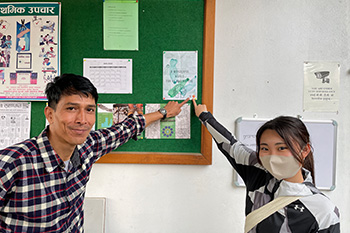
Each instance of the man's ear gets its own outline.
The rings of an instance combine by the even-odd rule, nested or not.
[[[46,106],[44,110],[44,111],[45,116],[47,120],[51,125],[53,122],[53,113],[54,109],[48,106]]]
[[[311,152],[311,147],[309,143],[307,143],[303,149],[302,148],[301,154],[304,159],[308,156],[307,155]]]

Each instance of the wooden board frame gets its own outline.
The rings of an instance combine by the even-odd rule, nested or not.
[[[120,152],[116,151],[108,154],[99,159],[98,163],[121,163],[144,164],[176,164],[199,165],[208,165],[212,164],[212,140],[211,136],[202,124],[201,137],[201,153],[173,153],[151,152]],[[213,106],[213,87],[214,65],[214,50],[215,28],[215,0],[204,0],[204,24],[203,47],[203,58],[202,81],[202,103],[206,104],[208,111],[212,112]]]

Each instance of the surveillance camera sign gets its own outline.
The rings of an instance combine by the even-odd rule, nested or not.
[[[340,65],[339,63],[331,62],[304,62],[304,111],[323,112],[337,112],[339,107],[339,87]]]

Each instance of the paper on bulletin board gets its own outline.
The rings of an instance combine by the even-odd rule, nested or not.
[[[98,93],[127,94],[132,94],[132,59],[100,59],[84,58],[83,71],[83,75],[89,79],[94,84],[98,91]]]
[[[97,129],[105,128],[109,127],[113,125],[113,104],[105,103],[100,103],[102,104],[97,104]]]
[[[120,1],[110,0],[105,0],[103,3],[103,10],[104,48],[106,50],[138,50],[138,0],[124,0]]]
[[[98,129],[107,128],[117,124],[125,120],[128,116],[128,114],[130,110],[130,105],[134,108],[138,107],[140,109],[132,114],[135,116],[139,114],[143,114],[143,105],[141,104],[134,104],[104,103],[100,103],[98,104],[97,105],[97,115],[96,128]],[[143,139],[144,137],[144,132],[142,132],[136,137],[139,139]]]
[[[183,100],[189,97],[191,98],[197,98],[198,74],[198,51],[163,51],[163,100]]]
[[[304,62],[304,111],[316,111],[333,112],[337,112],[339,107],[339,87],[340,65],[339,63],[331,62]]]
[[[163,120],[157,121],[148,126],[145,131],[145,135],[147,139],[190,139],[190,104],[183,104],[181,113],[175,117],[167,118]],[[165,104],[146,104],[145,109],[145,114],[155,112],[160,108],[165,106]]]
[[[46,100],[45,91],[46,84],[54,79],[53,78],[59,75],[60,67],[60,9],[61,3],[44,3],[9,2],[0,4],[0,99],[9,100]]]
[[[16,143],[18,143],[30,137],[31,107],[31,102],[0,102],[0,150],[5,148]]]

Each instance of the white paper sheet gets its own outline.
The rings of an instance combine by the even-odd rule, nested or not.
[[[0,102],[0,149],[3,149],[9,146],[22,141],[30,137],[31,107],[31,102]]]
[[[339,87],[340,65],[339,63],[331,62],[304,62],[304,111],[316,111],[333,112],[337,112],[339,107]]]
[[[97,89],[99,93],[124,94],[132,94],[132,59],[94,59],[84,58],[84,76],[90,79]]]

